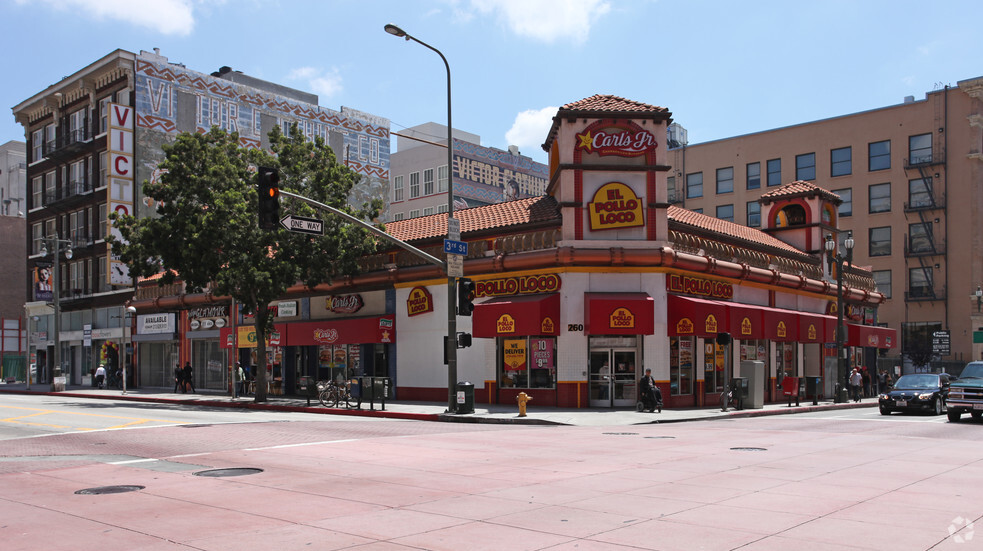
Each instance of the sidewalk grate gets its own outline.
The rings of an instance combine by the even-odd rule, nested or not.
[[[255,468],[226,468],[224,469],[216,469],[194,472],[192,475],[204,477],[229,477],[242,476],[256,474],[263,472],[263,469]]]
[[[145,486],[137,485],[115,485],[113,486],[108,486],[89,488],[76,491],[75,494],[84,495],[97,495],[114,494],[132,492],[141,490],[145,488]]]

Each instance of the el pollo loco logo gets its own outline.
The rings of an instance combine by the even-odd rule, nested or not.
[[[626,157],[636,157],[653,150],[658,146],[653,134],[643,130],[633,132],[629,130],[614,128],[622,131],[589,130],[584,133],[576,135],[577,141],[576,150],[597,154],[602,156],[615,155]]]
[[[641,200],[628,185],[618,182],[611,182],[599,188],[588,205],[590,216],[590,228],[594,231],[639,226],[644,226],[644,220]]]

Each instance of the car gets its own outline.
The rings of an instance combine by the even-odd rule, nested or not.
[[[898,411],[904,412],[911,411],[929,412],[935,415],[941,415],[946,409],[950,386],[950,376],[945,373],[936,374],[928,373],[904,375],[897,380],[892,389],[879,395],[879,410],[882,415],[888,415],[893,412]]]
[[[969,413],[974,420],[980,420],[983,416],[983,362],[975,361],[967,364],[960,375],[959,380],[952,382],[949,399],[949,407],[947,413],[950,422],[958,422],[962,413]]]

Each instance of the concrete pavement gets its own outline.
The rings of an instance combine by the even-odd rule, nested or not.
[[[239,408],[339,415],[367,416],[386,418],[469,423],[498,423],[540,425],[601,426],[622,426],[789,414],[829,410],[876,406],[877,398],[868,398],[859,403],[835,404],[829,401],[821,401],[813,406],[811,400],[801,401],[799,406],[789,407],[787,403],[767,404],[761,409],[730,410],[723,413],[719,407],[703,408],[666,409],[659,413],[638,412],[633,409],[571,409],[529,405],[526,417],[518,417],[518,406],[505,404],[475,404],[475,413],[465,414],[446,413],[446,403],[394,401],[377,402],[373,405],[364,402],[360,409],[328,408],[321,406],[315,398],[308,407],[306,398],[287,396],[269,396],[267,403],[256,403],[252,396],[233,398],[227,394],[204,390],[189,394],[174,393],[161,389],[131,389],[124,395],[120,390],[96,389],[89,387],[71,387],[63,392],[51,393],[46,385],[33,385],[29,390],[25,384],[0,384],[0,393],[23,393],[61,395],[79,398],[172,404],[182,404],[205,407]]]

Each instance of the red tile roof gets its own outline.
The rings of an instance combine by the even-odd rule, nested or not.
[[[618,96],[597,94],[590,97],[564,105],[560,108],[555,116],[545,142],[542,147],[548,152],[563,117],[568,116],[575,116],[599,118],[618,116],[636,119],[671,120],[671,114],[667,108],[655,106],[623,98]]]
[[[765,204],[773,202],[779,199],[784,199],[794,197],[809,197],[820,196],[838,205],[842,203],[842,199],[837,195],[809,181],[793,181],[761,196],[762,202]]]
[[[669,221],[711,232],[740,239],[756,245],[771,247],[797,255],[808,256],[802,251],[760,230],[723,220],[676,206],[670,205],[667,211]]]
[[[454,211],[454,217],[460,220],[462,234],[473,233],[512,226],[541,225],[560,225],[561,219],[559,207],[554,198],[549,195]],[[386,232],[393,236],[404,241],[413,241],[440,238],[447,236],[447,213],[433,215],[386,223]]]

